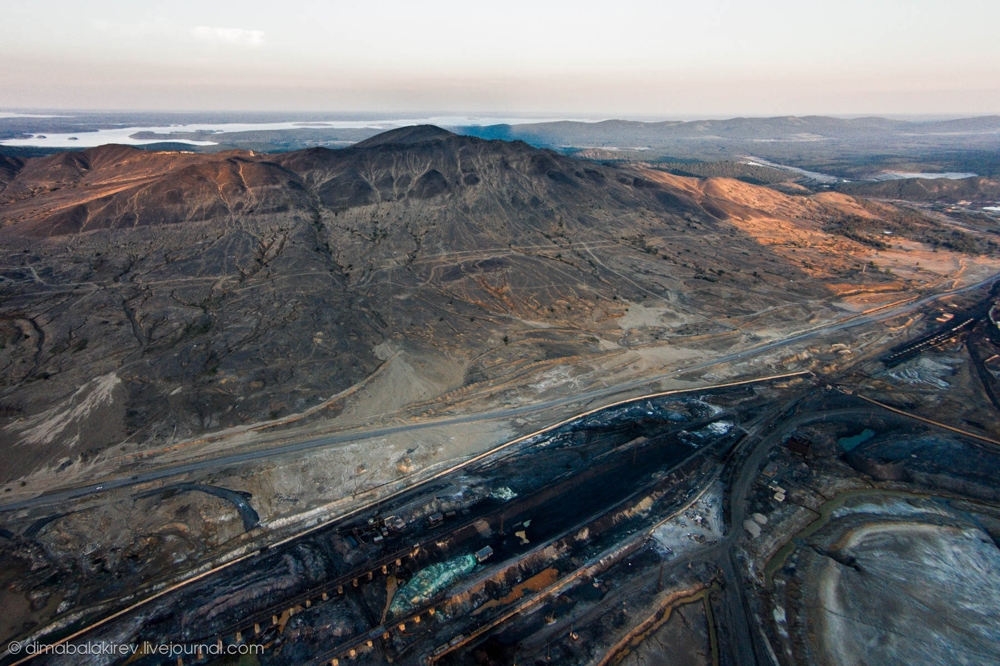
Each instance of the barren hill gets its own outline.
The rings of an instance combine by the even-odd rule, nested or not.
[[[687,178],[641,169],[608,167],[513,142],[481,140],[430,127],[397,129],[343,150],[314,149],[276,155],[146,152],[116,145],[0,164],[0,308],[0,440],[6,480],[37,470],[137,454],[212,432],[308,413],[331,420],[346,410],[360,418],[414,404],[445,403],[473,387],[515,386],[540,368],[571,367],[579,360],[661,345],[741,345],[761,338],[758,312],[769,311],[769,327],[801,325],[843,294],[909,289],[942,277],[927,269],[911,276],[868,270],[871,248],[823,230],[842,218],[881,219],[845,194],[792,196],[733,180]],[[350,405],[335,396],[356,393]]]
[[[959,200],[967,200],[988,203],[996,202],[1000,197],[1000,180],[977,177],[950,179],[940,178],[936,179],[910,178],[877,182],[856,182],[839,184],[837,190],[857,196],[915,201],[938,201],[953,202]]]

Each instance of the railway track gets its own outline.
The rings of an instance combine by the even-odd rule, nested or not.
[[[148,604],[239,565],[244,564],[274,549],[294,542],[338,523],[370,512],[376,506],[413,493],[414,488],[405,488],[387,496],[358,507],[341,516],[311,527],[261,550],[240,556],[174,584],[166,586],[128,606],[77,629],[46,645],[56,646],[79,639],[113,622],[139,610]],[[792,372],[748,380],[729,382],[691,389],[663,391],[622,400],[603,407],[589,410],[513,440],[445,469],[422,481],[418,489],[480,462],[497,460],[504,454],[516,452],[518,444],[528,444],[537,438],[579,420],[603,411],[658,398],[706,393],[723,389],[807,377],[811,374],[807,372]],[[267,625],[267,620],[273,618],[262,618],[263,622],[246,623],[239,630],[242,636],[244,631],[252,628],[252,624]],[[43,631],[33,633],[35,641],[58,630]],[[19,666],[34,658],[28,655],[10,665]]]
[[[492,535],[503,535],[503,526],[520,525],[527,517],[559,510],[557,505],[569,503],[586,505],[580,486],[591,487],[610,474],[620,479],[623,468],[639,467],[647,477],[649,454],[641,457],[633,453],[636,449],[625,444],[597,464],[577,474],[565,474],[553,480],[537,493],[514,499],[490,512],[470,517],[459,525],[431,533],[412,546],[392,553],[280,603],[261,610],[222,630],[228,642],[245,641],[266,644],[273,642],[289,617],[314,606],[350,595],[357,606],[368,605],[362,594],[362,586],[376,584],[388,575],[407,576],[428,565],[443,562],[460,550],[471,552],[484,545],[494,545],[501,556],[505,549],[493,538],[483,536],[484,525]],[[609,528],[600,522],[609,515],[623,512],[659,489],[678,487],[701,477],[695,473],[696,462],[702,460],[714,450],[713,446],[692,453],[669,468],[665,475],[635,486],[624,484],[630,491],[610,505],[604,505],[579,519],[558,526],[554,533],[527,552],[517,553],[493,567],[504,571],[517,569],[527,559],[548,547],[573,554],[588,544],[575,544],[572,535],[587,527],[592,534],[606,532]],[[381,643],[381,649],[388,650],[388,640],[395,634],[411,634],[423,620],[425,628],[451,594],[443,591],[404,616],[376,624],[325,651],[310,663],[320,664],[355,657]],[[696,428],[720,419],[724,415],[716,414],[711,417],[683,424],[690,428]],[[659,444],[654,439],[636,445],[653,451]],[[466,644],[477,631],[472,631],[450,648]],[[493,627],[496,623],[488,622],[482,626]]]
[[[919,355],[923,352],[946,342],[962,332],[971,328],[980,321],[981,317],[964,317],[960,319],[956,317],[958,323],[943,329],[939,329],[903,346],[895,348],[881,358],[882,363],[889,368],[899,365]]]

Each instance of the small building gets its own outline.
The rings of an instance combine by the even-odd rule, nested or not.
[[[477,562],[482,563],[491,557],[494,551],[491,546],[485,546],[485,547],[475,552],[475,555]]]
[[[430,515],[428,519],[430,526],[436,525],[442,522],[444,519],[443,513],[437,512]]]

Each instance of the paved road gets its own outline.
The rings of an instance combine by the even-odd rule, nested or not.
[[[939,299],[978,289],[1000,279],[998,274],[980,282],[958,289],[932,294],[895,307],[850,317],[836,322],[808,329],[779,340],[773,341],[715,359],[680,368],[652,378],[636,380],[563,398],[503,410],[457,417],[359,430],[300,441],[268,448],[224,455],[209,459],[177,464],[127,477],[123,477],[74,488],[46,493],[33,498],[0,503],[0,511],[9,511],[68,501],[107,490],[131,486],[207,469],[217,469],[264,458],[328,447],[333,445],[431,428],[504,419],[543,412],[553,408],[605,398],[646,386],[665,379],[726,363],[738,361],[818,336],[877,322],[919,309]]]
[[[772,661],[762,640],[756,619],[751,610],[743,576],[738,573],[740,566],[736,556],[739,540],[742,535],[746,496],[756,476],[756,472],[771,449],[786,430],[783,426],[779,432],[768,432],[768,428],[804,396],[801,392],[777,404],[746,426],[747,434],[736,453],[748,448],[745,458],[736,457],[729,462],[735,466],[733,480],[726,489],[729,510],[727,532],[722,542],[726,552],[717,561],[727,583],[720,596],[718,623],[720,633],[719,646],[720,662],[723,666],[770,665]],[[799,419],[784,420],[797,423]]]

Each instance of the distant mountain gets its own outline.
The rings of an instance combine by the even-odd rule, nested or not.
[[[456,133],[488,139],[521,140],[529,144],[566,153],[606,151],[614,154],[599,158],[615,161],[729,161],[754,157],[853,180],[865,178],[882,170],[964,171],[984,176],[1000,176],[1000,116],[919,122],[873,117],[846,119],[821,116],[785,116],[769,118],[737,118],[688,121],[645,122],[621,120],[594,122],[566,121],[509,125],[450,127]],[[325,126],[321,115],[297,116],[304,124],[279,130],[253,129],[252,122],[287,121],[287,117],[268,115],[235,116],[136,114],[79,114],[71,118],[0,118],[0,140],[18,138],[31,134],[81,133],[124,126],[163,127],[178,123],[251,122],[241,131],[178,131],[168,135],[138,130],[132,138],[159,142],[142,147],[149,151],[225,152],[237,150],[274,153],[314,147],[339,148],[377,136],[381,130],[370,127],[340,128]],[[62,148],[0,146],[0,154],[25,158],[51,154]],[[192,146],[175,143],[183,140],[212,141],[214,145]]]
[[[514,142],[489,141],[426,126],[393,130],[343,150],[313,149],[264,156],[245,151],[199,154],[111,146],[0,162],[0,366],[0,441],[4,480],[71,458],[130,454],[238,425],[255,424],[321,408],[313,418],[330,419],[345,409],[343,402],[323,402],[363,381],[404,351],[409,360],[371,409],[378,414],[415,402],[428,405],[479,387],[514,386],[535,370],[666,340],[677,342],[725,333],[725,346],[751,335],[733,322],[775,308],[768,325],[792,325],[801,311],[776,306],[821,300],[846,290],[903,287],[901,279],[865,269],[867,246],[822,232],[822,223],[870,214],[845,194],[789,196],[734,180],[687,178],[639,168],[607,166]],[[800,126],[796,119],[778,119],[776,126]]]
[[[415,125],[391,130],[384,132],[355,144],[356,148],[364,149],[379,146],[401,146],[414,145],[427,142],[444,140],[454,137],[454,133],[438,127],[429,125]]]
[[[679,159],[718,161],[755,156],[781,163],[853,179],[865,177],[874,171],[901,165],[929,170],[973,171],[981,175],[1000,174],[1000,116],[929,122],[916,122],[878,118],[844,119],[820,116],[803,117],[737,118],[722,120],[643,122],[615,120],[593,123],[563,121],[547,123],[461,128],[463,133],[484,138],[525,141],[533,145],[568,152],[591,149],[613,150],[628,154],[631,160],[669,161]]]
[[[933,137],[942,133],[975,135],[988,134],[1000,137],[1000,116],[945,121],[915,122],[874,117],[847,119],[819,116],[798,117],[790,116],[770,118],[735,118],[723,120],[644,122],[614,120],[592,123],[565,121],[545,123],[463,128],[465,133],[486,138],[521,139],[537,144],[544,143],[550,146],[606,147],[612,145],[622,148],[640,146],[663,147],[681,139],[723,139],[733,141],[774,141],[805,142],[829,140],[867,140],[891,137]]]

